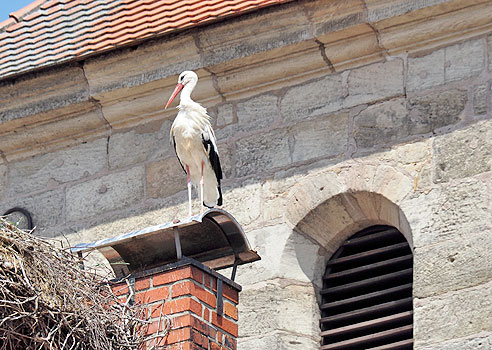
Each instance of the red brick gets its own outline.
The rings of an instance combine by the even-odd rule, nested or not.
[[[138,291],[150,288],[150,277],[148,277],[138,280],[136,280],[135,286],[135,290]]]
[[[208,322],[210,322],[210,311],[205,307],[203,311],[203,319]]]
[[[157,274],[153,276],[153,286],[157,286],[176,282],[177,281],[188,279],[193,279],[200,283],[203,283],[203,276],[202,272],[195,268],[191,266],[187,266],[182,268],[175,270],[168,271]]]
[[[238,304],[239,300],[239,295],[238,291],[229,286],[225,284],[223,284],[223,295],[227,298],[234,302],[236,304]]]
[[[222,344],[223,342],[223,336],[224,336],[223,332],[219,331],[217,331],[217,336],[216,338],[219,344]]]
[[[136,303],[151,303],[157,301],[161,301],[167,299],[169,295],[169,287],[165,286],[166,287],[162,287],[148,290],[141,292],[137,292],[136,295]]]
[[[119,284],[112,286],[112,290],[115,295],[118,296],[122,295],[127,294],[129,293],[129,289],[127,284],[126,283],[124,284]]]
[[[221,350],[221,348],[218,344],[214,342],[210,342],[210,350]]]
[[[206,273],[204,275],[204,285],[207,289],[212,290],[213,290],[213,288],[214,282],[213,284],[214,277]]]
[[[176,313],[184,312],[187,311],[192,312],[199,316],[203,315],[202,314],[202,305],[194,299],[188,298],[180,298],[182,299],[172,300],[165,303],[162,309],[162,314],[166,315],[170,315]],[[159,317],[161,310],[161,304],[152,306],[151,311],[151,318]]]
[[[200,346],[204,347],[204,336],[198,332],[192,330],[192,333],[191,338],[195,344],[199,345]]]
[[[159,331],[161,331],[164,329],[165,325],[165,319],[163,319],[159,321],[159,319],[157,319],[157,320],[148,325],[146,332],[147,336],[149,334],[153,334],[157,332],[159,327]]]
[[[224,283],[223,284],[223,296],[229,299],[236,304],[238,304],[239,300],[239,296],[238,291],[228,285]],[[213,291],[215,292],[217,291],[216,284],[214,284]]]
[[[209,325],[205,322],[196,318],[193,321],[193,328],[204,334],[208,334],[209,330]]]
[[[179,316],[172,319],[172,328],[175,329],[176,329],[188,326],[193,326],[194,321],[195,317],[191,314],[184,314],[186,315]]]
[[[191,327],[186,327],[176,330],[170,330],[166,336],[164,340],[164,344],[166,345],[184,341],[191,340],[192,340],[192,331]]]
[[[224,314],[232,318],[237,321],[238,319],[238,311],[236,306],[228,302],[224,302]]]
[[[185,282],[173,285],[172,288],[172,297],[174,298],[179,296],[188,295],[195,295],[198,299],[214,308],[216,307],[216,299],[215,295],[209,292],[203,288],[197,285],[192,281],[185,281]]]
[[[203,348],[208,350],[209,348],[209,341],[208,337],[204,336],[203,339],[202,348],[203,346]]]
[[[194,350],[193,343],[194,342],[188,341],[184,342],[181,342],[170,345],[172,346],[166,347],[166,350]],[[166,344],[162,344],[160,345],[164,345]]]
[[[209,335],[213,332],[213,338],[215,338],[215,331],[205,322],[199,319],[192,314],[188,314],[186,315],[178,316],[172,320],[172,329],[176,329],[184,327],[191,327],[201,333],[205,335]]]
[[[236,339],[233,338],[227,335],[225,335],[223,345],[227,347],[228,349],[235,350],[237,349],[237,343]]]
[[[203,284],[204,280],[204,273],[196,267],[192,266],[191,268],[192,272],[191,270],[192,277],[193,279],[201,284]]]
[[[210,338],[215,339],[216,339],[217,331],[213,326],[209,326],[208,334]]]
[[[238,327],[237,323],[234,322],[229,320],[222,316],[218,316],[216,312],[212,312],[212,323],[224,331],[230,334],[235,337],[239,336],[238,335]]]

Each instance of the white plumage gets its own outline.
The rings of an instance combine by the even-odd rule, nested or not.
[[[178,159],[187,175],[188,185],[189,213],[191,217],[191,184],[199,185],[201,201],[206,207],[213,207],[217,205],[222,205],[222,195],[220,185],[222,173],[215,136],[210,123],[210,118],[205,108],[191,99],[191,93],[199,80],[195,72],[185,71],[178,77],[178,83],[166,106],[166,109],[181,90],[179,112],[171,127],[170,138],[176,152]]]

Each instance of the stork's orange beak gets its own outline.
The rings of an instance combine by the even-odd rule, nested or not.
[[[184,86],[184,84],[180,83],[178,83],[174,90],[165,107],[166,110],[168,107],[183,88]]]

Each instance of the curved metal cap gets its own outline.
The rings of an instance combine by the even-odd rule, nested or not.
[[[194,259],[215,270],[231,267],[235,264],[243,264],[255,261],[260,259],[259,255],[252,250],[242,228],[232,216],[224,210],[216,209],[210,209],[202,215],[193,216],[177,222],[171,222],[146,228],[141,230],[90,243],[79,244],[72,248],[73,253],[82,253],[97,249],[104,255],[111,265],[117,277],[122,277],[132,273],[171,263],[177,261],[180,248],[183,255]],[[179,241],[176,245],[175,233],[179,233]]]

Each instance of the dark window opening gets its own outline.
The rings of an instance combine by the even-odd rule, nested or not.
[[[413,314],[412,293],[413,271],[413,255],[410,247],[403,235],[395,228],[387,226],[372,226],[357,233],[344,242],[328,262],[323,280],[321,314],[322,350],[409,350],[413,349]]]

